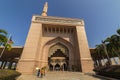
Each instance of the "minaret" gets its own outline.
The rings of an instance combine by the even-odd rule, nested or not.
[[[41,15],[43,16],[47,16],[48,4],[48,3],[47,1],[44,5],[43,11]]]

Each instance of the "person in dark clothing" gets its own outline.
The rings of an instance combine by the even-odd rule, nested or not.
[[[38,69],[37,76],[38,78],[40,75],[40,69]]]

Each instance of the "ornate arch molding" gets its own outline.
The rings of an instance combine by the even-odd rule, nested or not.
[[[68,48],[69,54],[70,52],[69,57],[71,56],[74,57],[74,56],[73,52],[74,54],[73,45],[71,43],[64,39],[60,37],[58,37],[56,38],[51,40],[46,43],[45,42],[45,46],[44,44],[42,51],[43,49],[42,54],[43,54],[42,59],[47,61],[48,57],[48,55],[50,47],[51,47],[59,43],[63,45]],[[72,58],[71,58],[72,60],[74,59]]]
[[[51,40],[46,43],[43,48],[47,45],[51,45],[53,42],[55,44],[60,43],[66,46],[66,47],[70,46],[73,47],[73,45],[71,43],[64,39],[60,37],[58,37],[56,38]]]
[[[62,51],[63,54],[67,57],[69,57],[69,52],[67,51],[69,51],[67,47],[64,45],[60,43],[57,43],[55,44],[49,48],[49,50],[48,57],[52,56],[59,48],[61,52]]]

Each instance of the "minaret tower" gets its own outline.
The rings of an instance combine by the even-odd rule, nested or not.
[[[41,15],[42,16],[47,16],[48,4],[48,3],[47,1],[44,5],[43,11]]]

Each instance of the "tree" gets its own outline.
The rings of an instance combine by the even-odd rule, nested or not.
[[[117,32],[118,35],[120,35],[120,29],[118,29]]]
[[[0,46],[1,46],[5,45],[8,39],[7,38],[7,33],[8,35],[7,31],[6,31],[2,29],[0,29]]]
[[[104,53],[102,44],[98,44],[100,45],[96,45],[95,51],[96,55],[94,56],[98,58],[98,61],[102,59],[103,59],[104,64],[105,63],[104,59],[105,60],[104,58],[105,54]],[[99,63],[100,63],[100,62],[99,61]]]
[[[106,38],[105,42],[106,42],[111,46],[107,46],[111,49],[108,49],[119,57],[120,60],[120,55],[118,54],[120,50],[120,37],[117,35],[115,34],[110,37]],[[111,47],[112,48],[110,48],[110,47]],[[111,51],[111,50],[112,50],[113,51]]]
[[[120,29],[117,30],[118,38],[118,42],[119,46],[118,44],[119,47],[120,48]],[[118,53],[120,56],[120,49],[119,50]],[[120,58],[119,57],[119,59],[120,59]]]
[[[102,43],[103,49],[106,56],[108,60],[109,65],[113,64],[112,63],[108,53],[107,48],[105,42],[106,41],[101,41]]]
[[[97,45],[95,49],[95,53],[100,53],[97,55],[97,58],[103,58],[104,59],[104,58],[106,56],[108,60],[108,63],[111,65],[112,62],[111,62],[111,60],[109,56],[114,57],[117,56],[120,59],[120,29],[118,29],[116,32],[117,32],[117,34],[115,34],[110,37],[106,38],[104,41],[102,41],[102,44]],[[115,58],[113,58],[116,64],[116,61]],[[99,55],[101,55],[100,57]],[[96,54],[95,55],[96,56]],[[99,57],[98,56],[99,56]]]
[[[118,64],[114,56],[115,56],[114,49],[113,45],[109,43],[107,45],[106,43],[107,50],[110,55],[113,56],[113,59],[116,64]]]
[[[12,46],[13,45],[9,43],[10,37],[8,39],[7,36],[8,35],[7,31],[6,31],[2,29],[0,29],[0,46],[4,46],[3,50],[2,51],[0,54],[0,58],[1,58],[5,50],[5,49],[10,50],[11,50]]]

